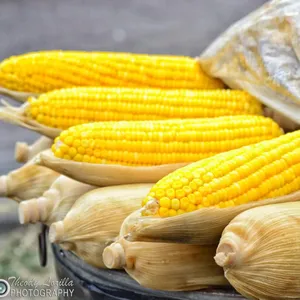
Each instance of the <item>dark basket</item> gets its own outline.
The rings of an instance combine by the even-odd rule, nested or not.
[[[104,270],[95,268],[87,264],[70,252],[62,250],[58,245],[52,245],[54,255],[56,271],[58,280],[62,280],[66,278],[74,282],[74,292],[72,297],[59,297],[59,300],[65,300],[69,299],[76,300],[129,300],[184,300],[237,300],[246,299],[236,293],[232,289],[224,290],[211,289],[193,292],[168,292],[158,291],[141,287],[140,285],[128,276],[125,272],[112,270]],[[70,289],[70,287],[62,287],[62,289]]]

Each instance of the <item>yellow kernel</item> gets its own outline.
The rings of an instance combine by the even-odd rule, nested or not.
[[[63,153],[59,150],[61,149],[57,149],[55,152],[55,156],[59,158],[62,158],[63,157]]]
[[[63,158],[67,160],[71,160],[71,157],[68,155],[64,155]]]
[[[197,184],[193,181],[189,184],[189,187],[193,190],[191,191],[196,191],[198,188]]]
[[[59,147],[59,149],[60,149],[62,153],[67,153],[69,149],[69,147],[67,145],[63,144],[62,143]]]
[[[175,198],[176,199],[172,199],[171,203],[172,209],[177,210],[180,208],[180,201],[179,200]]]
[[[169,208],[170,208],[171,204],[171,203],[170,199],[166,197],[162,197],[159,201],[160,207]]]
[[[192,189],[188,186],[184,186],[183,189],[187,196],[188,195],[192,192]]]
[[[188,197],[189,202],[193,204],[196,204],[196,198],[194,194],[189,194]]]
[[[75,161],[81,162],[82,160],[82,155],[78,153],[77,153],[74,158]]]
[[[70,157],[74,157],[77,153],[77,151],[74,147],[70,147],[72,148],[69,148],[68,155],[69,153]]]
[[[177,215],[180,215],[185,213],[185,211],[181,209],[180,209],[178,210],[177,211]]]
[[[193,204],[189,204],[186,210],[187,212],[191,212],[196,210],[198,208]]]
[[[174,189],[167,189],[166,192],[166,196],[171,199],[175,197],[175,193]]]
[[[176,196],[176,198],[180,199],[184,197],[185,197],[185,193],[184,190],[180,189],[175,192]]]
[[[88,162],[86,163],[90,162],[90,156],[88,155],[83,155],[83,162]]]
[[[202,195],[199,191],[195,191],[197,192],[194,192],[195,198],[197,204],[200,204],[202,200]]]
[[[176,210],[172,209],[170,209],[168,213],[168,216],[171,217],[178,215],[177,214]]]
[[[189,201],[187,197],[183,197],[185,198],[180,199],[180,209],[185,210],[186,210],[189,204]]]
[[[72,146],[73,141],[73,137],[72,136],[68,136],[64,139],[64,143],[70,146]]]
[[[81,143],[79,139],[76,139],[74,140],[72,146],[73,144],[73,147],[77,148],[81,146]]]
[[[89,148],[86,149],[86,154],[90,156],[92,156],[94,152],[93,149]]]
[[[181,188],[183,185],[181,181],[177,180],[173,182],[172,187],[172,188],[176,190]]]
[[[78,153],[83,154],[85,154],[85,147],[84,149],[81,145],[79,148],[78,146]]]
[[[170,211],[166,208],[162,207],[160,207],[159,212],[160,217],[168,217],[169,216],[168,211]]]
[[[202,199],[202,205],[206,207],[212,206],[210,204],[210,202],[207,197],[203,198]]]
[[[165,196],[165,191],[163,189],[159,188],[155,191],[155,194],[158,199],[159,199]]]

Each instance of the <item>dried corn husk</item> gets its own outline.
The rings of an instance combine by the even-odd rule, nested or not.
[[[47,137],[51,139],[53,139],[59,135],[62,131],[61,129],[48,127],[37,122],[29,118],[25,115],[26,107],[30,104],[26,103],[19,107],[14,107],[2,100],[2,104],[3,104],[7,107],[2,107],[0,110],[0,118],[5,121],[18,126],[29,129]]]
[[[139,207],[143,198],[150,190],[153,184],[135,184],[133,185],[128,185],[98,188],[84,195],[77,200],[63,221],[53,223],[50,228],[49,236],[50,242],[60,243],[64,249],[71,250],[88,263],[97,267],[104,267],[102,259],[102,255],[104,248],[115,240],[119,233],[121,225],[125,218]]]
[[[26,102],[29,97],[34,97],[39,95],[35,93],[21,92],[14,91],[1,87],[0,88],[0,94],[6,96],[10,97],[17,101],[22,102]]]
[[[105,249],[103,255],[103,260],[106,266],[111,269],[118,268],[124,268],[128,274],[143,286],[148,288],[172,291],[179,291],[196,290],[212,286],[219,286],[228,284],[224,277],[221,269],[214,262],[213,257],[215,252],[216,246],[204,246],[168,243],[130,242],[126,241],[123,237]]]
[[[126,225],[126,230],[128,233],[126,237],[129,241],[145,241],[168,242],[173,242],[194,244],[205,245],[218,243],[221,236],[222,232],[232,219],[242,212],[252,208],[272,204],[299,201],[300,199],[300,191],[288,195],[249,203],[233,207],[223,208],[217,208],[213,207],[200,209],[195,211],[172,217],[167,218],[135,216],[127,219],[131,223]]]
[[[218,264],[224,268],[226,278],[241,294],[252,299],[278,300],[283,299],[299,299],[300,293],[300,202],[295,202],[283,204],[270,205],[249,210],[241,214],[231,221],[224,231],[218,247],[215,259]]]
[[[148,183],[155,182],[175,170],[187,164],[188,163],[173,164],[169,164],[157,166],[141,167],[137,167],[116,165],[85,163],[62,159],[55,157],[51,151],[52,150],[44,150],[38,157],[36,161],[37,164],[48,167],[62,174],[79,181],[98,186],[107,186],[124,184],[141,183],[139,182]]]
[[[29,199],[41,196],[51,185],[60,175],[56,172],[51,170],[45,167],[33,165],[31,161],[25,165],[20,168],[10,172],[6,175],[0,176],[0,196],[4,197],[8,197],[13,199],[18,202]]]
[[[41,137],[35,141],[32,145],[28,145],[27,143],[23,142],[17,142],[15,146],[15,158],[17,162],[21,163],[25,163],[30,160],[36,155],[42,151],[47,149],[51,147],[53,143],[53,140],[49,138],[45,137]]]
[[[45,224],[50,225],[55,222],[63,220],[77,199],[86,193],[96,188],[95,186],[90,185],[82,183],[61,175],[56,179],[48,190],[44,192],[42,196],[38,198],[22,202],[19,206],[19,219],[21,224],[33,223],[42,222]]]

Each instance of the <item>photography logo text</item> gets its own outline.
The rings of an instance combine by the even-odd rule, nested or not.
[[[0,298],[10,295],[11,297],[20,298],[28,297],[32,298],[37,297],[43,297],[47,298],[54,297],[72,297],[74,292],[74,285],[73,281],[68,278],[64,278],[60,280],[55,280],[48,278],[45,282],[41,282],[35,279],[29,279],[25,280],[18,277],[10,277],[6,280],[0,278]]]

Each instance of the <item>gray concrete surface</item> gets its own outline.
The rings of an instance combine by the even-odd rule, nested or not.
[[[164,53],[193,55],[199,55],[203,49],[231,24],[265,2],[264,0],[125,0],[0,0],[0,60],[9,56],[30,51],[45,49],[76,49],[114,51],[125,51],[145,53]],[[37,135],[27,130],[0,122],[0,175],[19,166],[14,161],[14,145],[16,141],[23,140],[29,142],[33,141]]]

